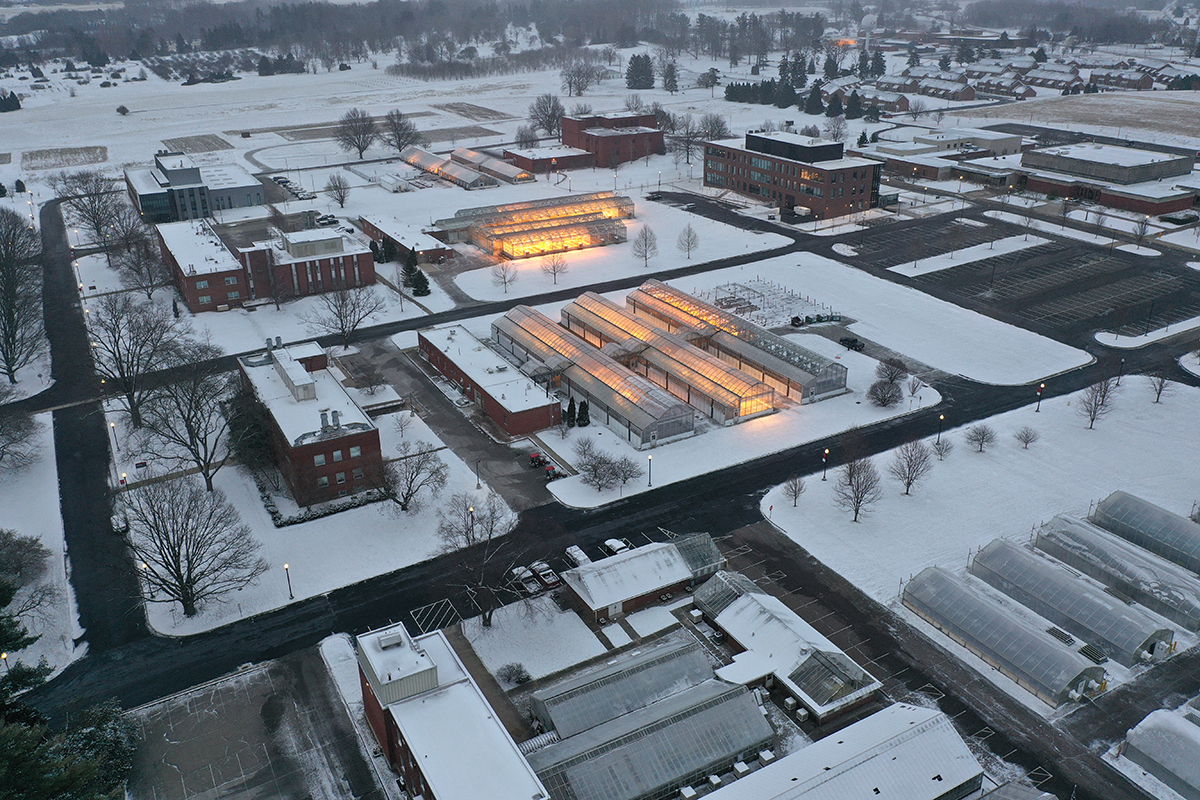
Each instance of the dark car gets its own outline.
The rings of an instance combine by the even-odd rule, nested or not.
[[[842,337],[839,341],[840,344],[853,351],[860,352],[865,349],[865,343],[854,337]]]
[[[557,574],[543,561],[534,561],[529,567],[539,581],[548,588],[555,588],[561,585],[561,580]]]

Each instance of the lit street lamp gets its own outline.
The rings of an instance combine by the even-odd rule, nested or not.
[[[1035,412],[1040,412],[1040,403],[1042,398],[1042,394],[1045,386],[1045,384],[1043,383],[1039,385],[1037,392],[1037,403],[1035,407]]]
[[[0,658],[3,662],[6,670],[6,674],[10,674],[10,667],[8,661],[8,652],[4,652],[0,654]]]
[[[115,422],[110,422],[110,430],[111,428],[114,443],[117,452],[120,452],[119,443],[117,436],[115,432]]]
[[[652,460],[653,456],[648,454],[648,487],[652,486]]]
[[[294,600],[294,595],[292,589],[292,585],[290,579],[290,568],[288,563],[284,564],[285,575],[287,579],[287,583],[289,591],[289,599]]]
[[[1119,369],[1116,384],[1119,388],[1123,375],[1123,372],[1125,360],[1123,357],[1120,360]]]
[[[942,430],[944,419],[944,414],[939,415],[939,423],[937,437],[935,443],[940,443],[940,437]]]
[[[823,468],[822,481],[827,481],[827,463],[829,452],[830,452],[828,448],[826,448],[823,453],[822,459],[823,463]]]

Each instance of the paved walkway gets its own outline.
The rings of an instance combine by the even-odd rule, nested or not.
[[[462,662],[515,742],[520,743],[535,736],[535,732],[491,674],[483,664],[462,631],[460,623],[442,630]]]

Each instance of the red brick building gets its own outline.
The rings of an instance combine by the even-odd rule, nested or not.
[[[744,144],[736,139],[705,143],[704,186],[734,190],[740,194],[764,199],[783,209],[807,208],[815,220],[841,216],[877,206],[881,165],[877,161],[845,157],[843,143],[782,132],[747,133]]]
[[[454,256],[454,249],[425,232],[418,226],[410,225],[392,217],[380,214],[360,216],[360,226],[364,234],[381,245],[390,240],[403,260],[411,250],[416,253],[418,263],[439,263]]]
[[[248,301],[267,298],[291,298],[324,292],[335,288],[365,286],[375,284],[374,261],[369,248],[357,240],[339,232],[323,229],[284,233],[280,239],[255,243],[234,253],[205,220],[156,225],[163,259],[171,270],[175,284],[189,309],[194,313],[226,310],[244,305]]]
[[[561,402],[547,393],[543,388],[510,366],[508,362],[459,325],[447,328],[418,331],[419,353],[431,366],[459,387],[465,397],[510,435],[523,435],[558,425],[562,418]]]
[[[389,764],[396,771],[407,796],[438,800],[547,800],[551,797],[520,751],[442,631],[411,638],[401,623],[357,636],[356,647],[365,716]]]
[[[595,165],[603,167],[612,167],[653,154],[665,153],[664,135],[657,125],[656,116],[652,113],[618,113],[576,118],[563,116],[561,137],[563,145],[587,151],[595,155]]]
[[[504,158],[521,168],[536,174],[547,174],[554,171],[586,168],[596,166],[596,158],[594,154],[576,147],[553,146],[525,149],[505,149]]]
[[[243,380],[264,408],[270,421],[277,465],[297,504],[307,506],[347,496],[371,487],[377,479],[383,462],[378,430],[368,416],[349,395],[336,376],[329,372],[326,353],[314,342],[286,347],[279,346],[260,353],[239,357],[238,362]]]

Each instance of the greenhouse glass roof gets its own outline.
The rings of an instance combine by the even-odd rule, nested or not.
[[[974,558],[970,572],[1070,633],[1104,650],[1105,654],[1127,666],[1137,663],[1142,654],[1159,642],[1171,642],[1173,632],[1162,628],[1146,615],[1111,595],[1091,587],[1080,578],[1027,549],[997,538],[983,548]]]
[[[691,569],[694,576],[698,576],[713,572],[724,564],[725,560],[712,538],[706,532],[680,535],[670,540],[675,546],[684,560]]]
[[[744,593],[765,594],[763,590],[742,574],[721,570],[694,591],[693,598],[695,604],[709,619],[714,619]]]
[[[774,733],[747,688],[712,679],[529,754],[527,759],[555,800],[628,800],[663,793],[719,769],[726,769],[733,761],[761,750],[773,740]]]
[[[998,604],[967,585],[943,568],[930,566],[904,585],[903,602],[923,617],[965,643],[968,647],[1001,667],[1053,706],[1065,701],[1068,691],[1084,680],[1103,681],[1104,670],[1069,650],[1045,633],[1024,623]]]
[[[801,369],[811,375],[816,376],[831,366],[838,366],[837,362],[780,337],[754,324],[656,280],[649,280],[629,295],[637,301],[638,295],[645,295],[660,300],[697,321],[705,323],[752,344],[757,348]]]
[[[1035,544],[1038,549],[1106,585],[1190,631],[1200,630],[1200,580],[1187,570],[1087,522],[1059,515],[1043,525],[1038,531]]]
[[[1194,572],[1200,573],[1200,525],[1123,491],[1116,491],[1098,503],[1091,516],[1091,521],[1123,538]]]
[[[653,648],[634,657],[620,660],[533,693],[533,702],[536,707],[541,704],[559,737],[564,739],[713,678],[713,670],[699,644],[694,642],[676,642]]]

